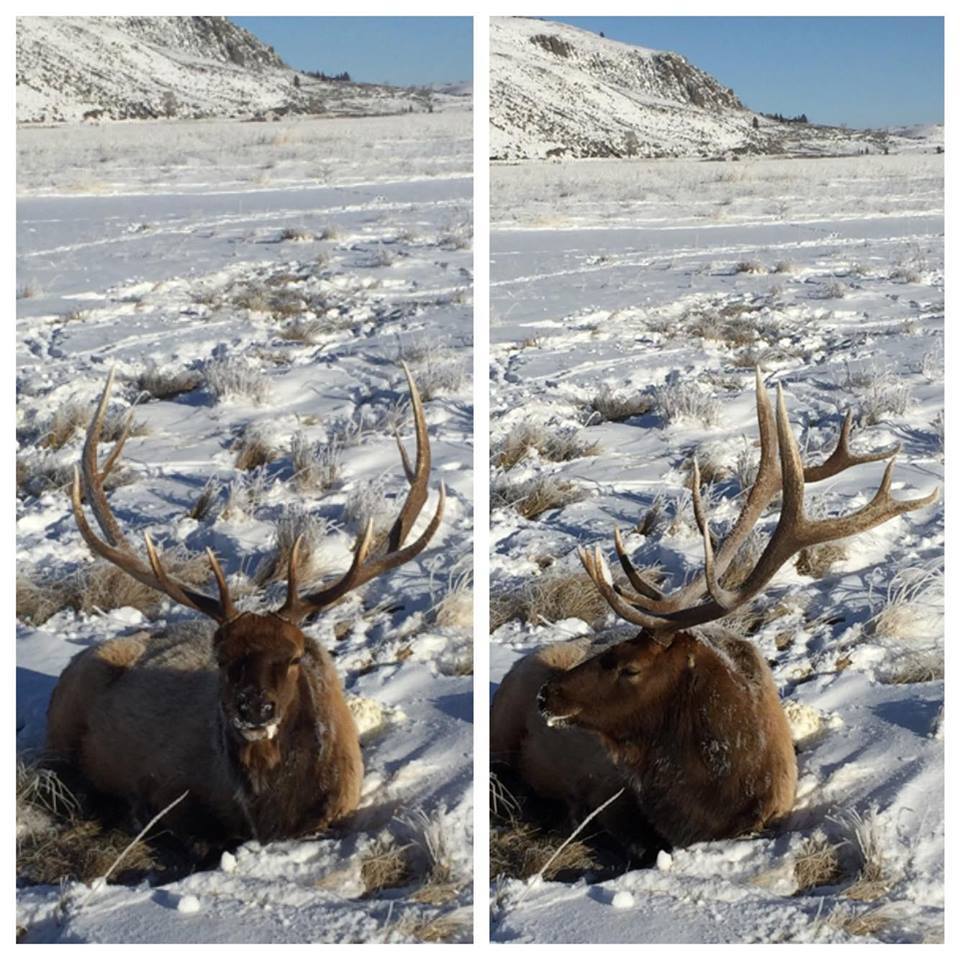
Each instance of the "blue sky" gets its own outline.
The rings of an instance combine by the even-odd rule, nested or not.
[[[321,70],[332,75],[346,70],[354,81],[385,82],[396,85],[412,85],[470,80],[472,76],[472,20],[468,17],[230,17],[232,21],[273,47],[291,68]]]
[[[942,122],[944,94],[943,18],[931,17],[550,17],[636,45],[676,51],[732,89],[747,106],[758,111],[796,115],[804,112],[812,122],[868,127],[921,122]]]

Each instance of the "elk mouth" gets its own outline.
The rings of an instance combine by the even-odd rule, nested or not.
[[[280,722],[279,719],[275,719],[265,724],[259,725],[253,725],[238,718],[233,718],[233,727],[240,735],[244,739],[249,742],[253,742],[263,740],[272,740],[276,735],[278,731]]]
[[[549,685],[545,684],[537,694],[537,704],[539,713],[548,727],[553,728],[569,726],[572,719],[578,715],[580,709],[576,708],[563,713],[549,706],[548,701],[557,697],[551,697]]]

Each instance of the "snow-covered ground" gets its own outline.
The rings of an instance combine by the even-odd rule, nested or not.
[[[214,548],[237,584],[271,555],[277,522],[309,513],[317,540],[318,575],[341,572],[366,514],[387,523],[398,509],[406,485],[393,434],[396,425],[412,451],[411,422],[399,357],[408,360],[423,395],[434,460],[428,514],[441,479],[449,491],[444,522],[426,551],[306,627],[331,653],[363,724],[366,777],[357,822],[343,836],[243,847],[221,867],[159,888],[20,887],[17,920],[27,941],[241,942],[372,941],[469,938],[471,921],[472,754],[471,565],[472,519],[472,156],[469,111],[386,119],[243,124],[227,122],[118,124],[90,129],[31,129],[18,132],[18,573],[27,579],[65,583],[93,563],[72,518],[63,482],[79,455],[82,427],[50,444],[54,417],[75,405],[88,412],[112,366],[120,379],[112,408],[125,409],[138,398],[137,377],[145,372],[195,377],[194,389],[165,401],[142,396],[134,414],[140,428],[124,448],[127,481],[110,494],[115,511],[135,543],[145,529],[169,547]],[[47,699],[61,670],[78,650],[109,637],[183,619],[191,614],[167,602],[153,622],[134,608],[62,612],[37,625],[17,620],[17,746],[26,757],[43,747]],[[425,864],[439,858],[446,885],[418,897],[424,878],[364,896],[361,863],[391,842]],[[297,490],[290,445],[317,450],[341,468],[334,482]],[[241,438],[254,432],[275,452],[268,464],[246,472],[235,465]],[[199,520],[188,516],[211,477],[216,503]],[[241,389],[218,398],[213,387],[232,378]],[[282,583],[260,592],[272,604]]]
[[[754,365],[785,388],[790,418],[810,462],[832,449],[846,407],[855,411],[854,451],[902,444],[893,479],[896,497],[921,496],[943,483],[943,158],[917,155],[823,160],[764,160],[733,163],[577,161],[492,167],[492,447],[496,460],[512,430],[540,443],[509,469],[494,466],[492,534],[491,581],[495,599],[558,573],[578,573],[577,545],[599,544],[613,564],[612,527],[630,531],[625,543],[638,566],[659,564],[674,585],[702,566],[702,548],[684,486],[693,452],[714,474],[707,507],[715,534],[723,535],[736,515],[749,463],[755,459]],[[801,573],[791,561],[767,589],[753,638],[772,665],[798,737],[799,789],[794,815],[774,833],[676,850],[671,861],[597,884],[500,880],[494,885],[492,936],[513,941],[937,941],[943,936],[943,501],[843,543],[829,570]],[[568,618],[528,625],[515,616],[493,632],[491,681],[496,685],[517,658],[545,643],[612,628],[612,613],[604,626]],[[870,464],[808,488],[808,510],[839,514],[863,505],[881,480],[882,464]],[[511,505],[543,477],[573,485],[581,499],[524,520]],[[815,849],[838,861],[806,891],[800,881]],[[634,403],[635,415],[615,422],[597,411]],[[550,460],[561,447],[581,449],[573,460]]]

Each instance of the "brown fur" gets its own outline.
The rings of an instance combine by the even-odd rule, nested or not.
[[[243,614],[211,633],[199,622],[176,634],[153,639],[131,638],[108,641],[76,655],[59,679],[48,710],[48,748],[75,765],[97,790],[126,801],[141,817],[158,811],[188,789],[189,795],[164,820],[177,834],[267,840],[318,832],[346,816],[358,805],[363,770],[357,731],[330,655],[293,625],[274,615]],[[278,731],[272,739],[247,740],[242,733],[243,724],[257,732],[248,715],[257,716],[272,703]]]
[[[688,630],[675,635],[668,647],[657,643],[647,632],[588,658],[585,644],[556,644],[523,659],[508,673],[494,699],[491,723],[493,747],[539,795],[564,799],[578,817],[624,786],[643,814],[638,837],[625,820],[606,828],[630,845],[650,826],[668,843],[675,846],[751,833],[787,815],[793,806],[796,784],[796,765],[791,736],[770,670],[750,642],[715,627]],[[547,726],[547,716],[563,725]]]

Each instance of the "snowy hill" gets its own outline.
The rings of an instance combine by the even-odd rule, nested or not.
[[[385,86],[316,80],[290,69],[271,48],[224,17],[22,17],[17,19],[17,122],[68,122],[86,119],[149,119],[167,116],[194,118],[262,115],[269,111],[361,115],[422,111],[432,107],[437,95],[424,90],[404,90]]]
[[[491,23],[491,157],[505,160],[555,157],[715,157],[750,154],[825,155],[898,150],[909,145],[880,131],[859,131],[774,120],[747,109],[733,91],[676,53],[651,50],[616,41],[562,23],[526,18],[494,18]]]

